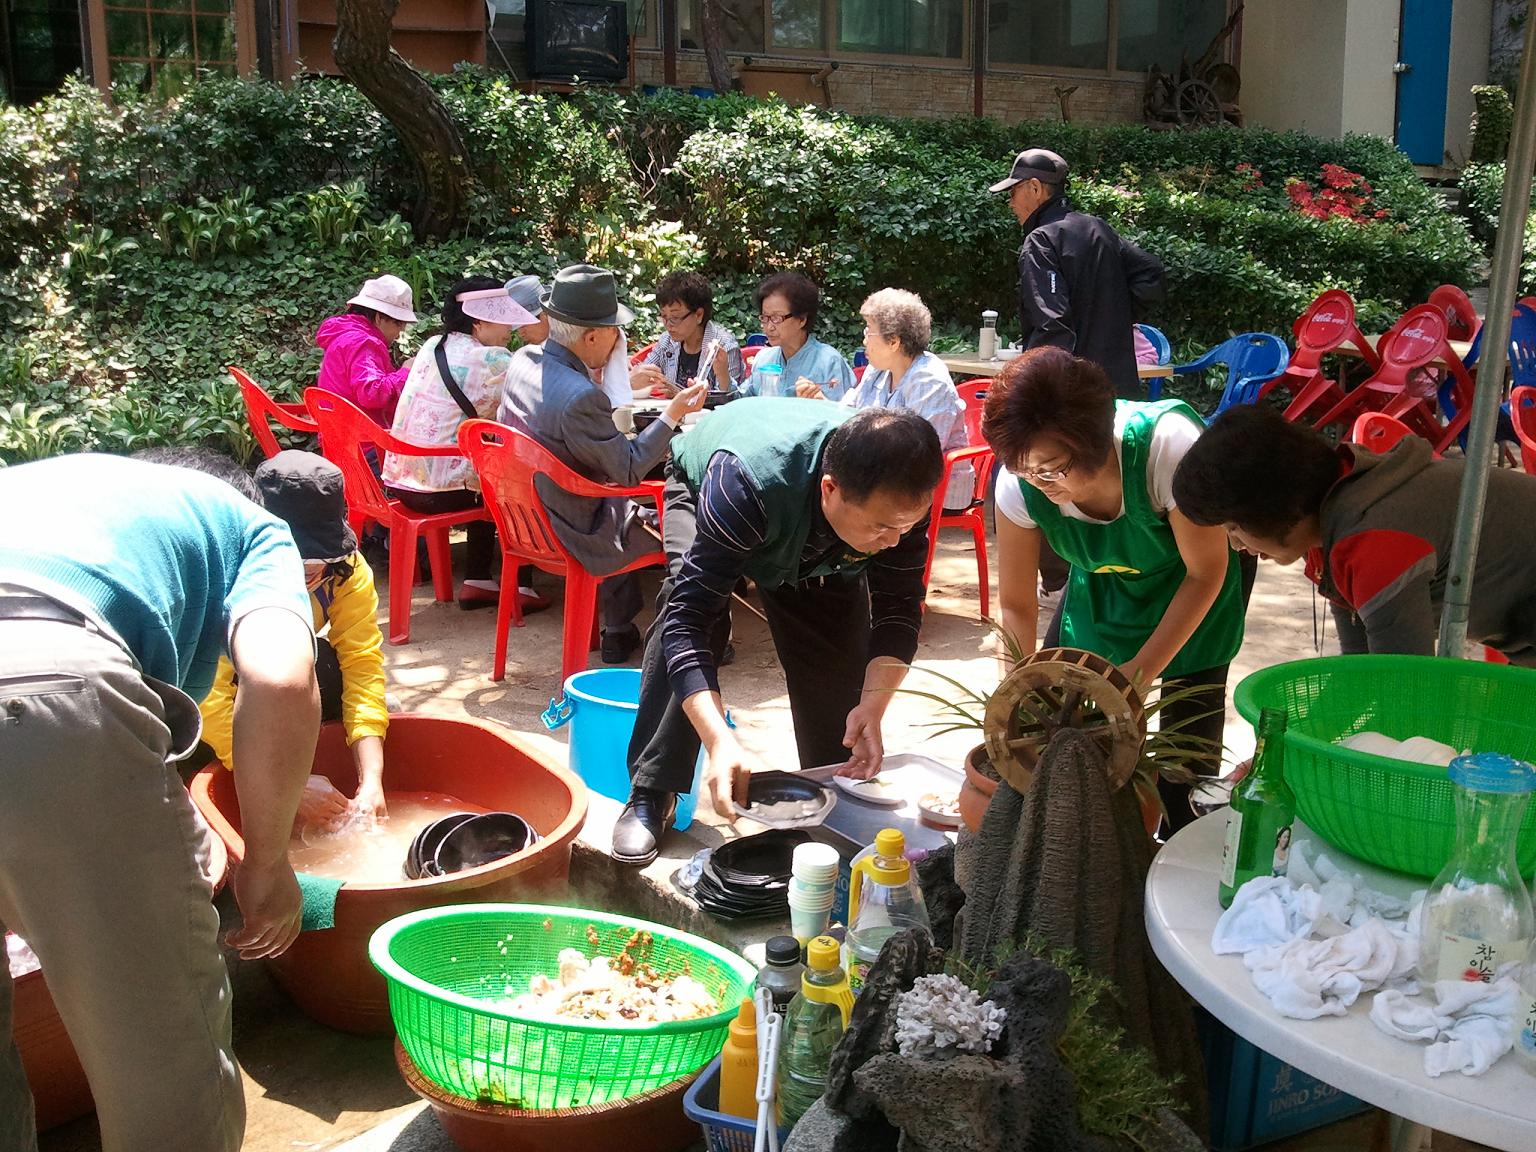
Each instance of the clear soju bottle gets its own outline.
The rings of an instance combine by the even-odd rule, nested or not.
[[[1220,876],[1219,896],[1222,907],[1229,907],[1238,888],[1257,876],[1286,875],[1295,811],[1295,797],[1283,779],[1283,740],[1288,717],[1284,710],[1266,708],[1261,712],[1256,746],[1249,774],[1232,789]]]

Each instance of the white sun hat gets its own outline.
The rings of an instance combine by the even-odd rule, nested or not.
[[[481,321],[518,327],[535,323],[537,318],[511,298],[505,286],[494,288],[460,293],[457,298],[465,315]]]
[[[370,308],[403,323],[413,323],[418,319],[413,309],[413,297],[410,285],[399,277],[387,274],[364,282],[360,292],[347,304]]]

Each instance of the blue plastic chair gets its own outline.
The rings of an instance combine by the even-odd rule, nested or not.
[[[1536,311],[1524,303],[1517,303],[1511,318],[1510,341],[1508,361],[1513,387],[1536,386]],[[1437,389],[1439,406],[1447,421],[1454,420],[1458,412],[1453,395],[1454,378],[1448,373]],[[1495,435],[1496,441],[1515,442],[1517,438],[1509,403],[1508,399],[1501,404]],[[1480,358],[1482,329],[1478,330],[1463,362],[1470,370]],[[1464,453],[1467,445],[1467,430],[1463,429],[1457,440]]]
[[[861,346],[854,354],[852,362],[852,367],[856,369],[864,367],[868,364],[868,358],[867,353]]]
[[[746,340],[744,345],[745,347],[766,346],[768,342],[766,335],[760,332],[749,335]]]
[[[1165,365],[1171,362],[1172,353],[1170,343],[1165,335],[1158,329],[1152,325],[1138,323],[1133,326],[1153,345],[1158,357],[1156,364]]]
[[[1231,407],[1255,402],[1263,385],[1281,375],[1290,359],[1290,351],[1283,338],[1268,333],[1250,332],[1235,336],[1208,351],[1194,362],[1173,367],[1174,375],[1199,373],[1218,363],[1228,367],[1228,376],[1222,396],[1212,416],[1218,415]]]

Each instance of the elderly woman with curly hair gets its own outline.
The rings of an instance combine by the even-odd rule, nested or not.
[[[1173,496],[1173,475],[1202,432],[1202,420],[1181,401],[1120,402],[1102,368],[1056,347],[1035,348],[1008,363],[986,397],[983,430],[1004,469],[996,487],[1000,598],[1004,626],[1028,653],[1034,651],[1037,626],[1036,580],[1042,540],[1072,564],[1066,593],[1043,643],[1090,650],[1116,664],[1144,689],[1160,679],[1162,690],[1191,689],[1162,708],[1161,727],[1210,740],[1211,754],[1196,769],[1212,775],[1219,765],[1228,669],[1242,642],[1246,595],[1253,568],[1242,569],[1221,528],[1198,525],[1180,511]],[[1170,825],[1175,830],[1192,820],[1187,787],[1159,781]]]
[[[945,453],[968,446],[964,406],[945,363],[928,349],[932,324],[930,311],[916,293],[889,287],[868,296],[859,310],[865,322],[864,345],[869,362],[863,375],[842,398],[842,405],[853,408],[878,407],[911,409],[925,418],[935,428]],[[969,506],[974,497],[975,480],[970,461],[961,461],[954,469],[946,493],[945,508],[958,509]]]
[[[853,372],[841,354],[811,335],[819,309],[820,293],[815,283],[797,272],[783,272],[767,277],[758,287],[756,295],[760,322],[769,346],[755,356],[750,374],[739,390],[742,396],[795,396],[839,400],[854,383]]]

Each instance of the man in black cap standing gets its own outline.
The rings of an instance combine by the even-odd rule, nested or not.
[[[1008,192],[1009,205],[1027,233],[1019,252],[1019,290],[1023,348],[1053,345],[1101,365],[1123,398],[1139,398],[1140,390],[1133,345],[1135,305],[1157,301],[1163,294],[1163,265],[1156,256],[1125,240],[1100,218],[1072,209],[1063,194],[1069,166],[1061,156],[1047,149],[1031,148],[1019,153],[1008,177],[991,186],[991,192]]]

